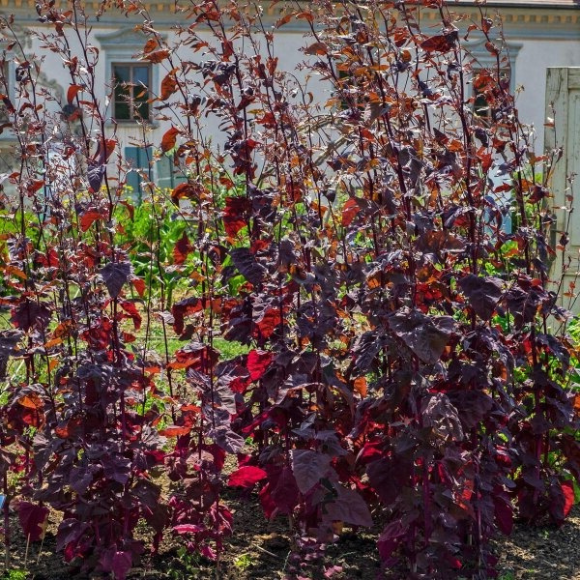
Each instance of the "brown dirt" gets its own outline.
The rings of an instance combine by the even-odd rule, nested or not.
[[[197,579],[274,580],[284,578],[294,567],[303,577],[321,580],[331,576],[335,580],[373,580],[378,577],[380,569],[375,547],[376,533],[344,533],[336,544],[328,545],[322,554],[310,554],[300,568],[292,558],[291,535],[283,518],[269,523],[263,516],[254,496],[248,501],[231,492],[227,500],[234,513],[235,535],[229,539],[219,565],[183,554],[172,540],[165,541],[160,555],[144,559],[142,566],[131,571],[130,580],[190,580]],[[567,522],[560,528],[517,525],[511,537],[497,542],[497,549],[500,559],[500,580],[580,580],[580,507],[576,506]],[[54,526],[48,533],[41,550],[38,544],[30,546],[26,568],[29,573],[26,580],[91,580],[97,576],[90,577],[64,565],[55,551]],[[11,570],[24,570],[26,543],[15,521],[13,543],[10,550]]]
[[[500,562],[504,580],[580,580],[580,505],[576,505],[573,509],[566,523],[559,528],[552,526],[535,527],[522,525],[516,526],[511,536],[498,543],[498,550],[501,557]]]

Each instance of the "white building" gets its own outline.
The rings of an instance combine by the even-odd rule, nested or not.
[[[161,93],[161,84],[169,70],[167,62],[153,63],[138,58],[148,37],[134,28],[144,20],[140,15],[125,16],[118,9],[110,8],[96,20],[90,16],[91,32],[88,42],[98,50],[89,55],[95,62],[95,95],[106,120],[106,130],[114,133],[118,143],[118,151],[135,167],[146,167],[169,124],[153,118],[154,103],[147,103],[149,98]],[[580,66],[580,4],[575,0],[489,0],[485,6],[474,0],[449,1],[451,9],[469,15],[464,22],[466,28],[470,18],[478,19],[480,8],[490,13],[498,11],[503,19],[506,43],[510,61],[509,79],[512,89],[518,93],[516,103],[521,119],[537,128],[536,151],[542,151],[545,116],[545,89],[547,68],[557,66]],[[54,29],[40,22],[34,0],[1,0],[0,9],[4,16],[14,15],[14,25],[3,29],[7,71],[7,86],[3,90],[10,101],[16,99],[17,74],[22,74],[23,51],[29,62],[39,62],[39,72],[34,74],[39,87],[45,88],[57,101],[49,107],[56,113],[63,109],[65,115],[75,114],[66,96],[72,81],[60,55],[45,49],[42,34],[51,34]],[[303,37],[310,32],[306,20],[293,20],[275,32],[274,48],[281,70],[293,70],[306,57],[298,49],[311,41]],[[174,1],[144,2],[148,16],[170,48],[176,39],[172,28],[176,23],[187,24],[184,13],[176,14]],[[12,130],[6,128],[0,135],[0,172],[11,173],[16,142]],[[159,185],[172,187],[175,178],[168,158],[162,157],[153,166],[154,178]],[[492,64],[483,40],[469,40],[465,46],[484,67]],[[279,18],[283,3],[273,5],[267,0],[262,1],[265,26],[272,26]],[[419,15],[424,32],[439,24],[438,10],[422,8]],[[329,97],[315,78],[309,78],[308,89],[321,101]],[[221,133],[216,121],[210,121],[205,133],[220,143]],[[183,46],[177,50],[182,58],[193,60],[202,56]],[[138,190],[140,180],[136,172],[129,172],[127,182]],[[94,13],[99,10],[100,2],[85,2],[86,11]],[[136,120],[139,116],[150,119],[146,134]],[[144,137],[154,148],[149,150],[136,146]],[[70,37],[72,54],[79,50],[78,42]],[[122,88],[121,82],[133,83],[133,88]],[[59,150],[59,134],[52,137]],[[304,73],[296,72],[297,76],[304,82]],[[14,44],[14,32],[21,46]]]

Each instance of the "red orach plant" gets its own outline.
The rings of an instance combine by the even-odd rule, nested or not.
[[[143,60],[164,68],[161,90],[150,102],[159,121],[170,123],[154,155],[173,153],[174,170],[187,178],[167,195],[187,224],[169,263],[161,262],[158,243],[148,242],[151,267],[189,273],[191,285],[167,311],[163,282],[137,277],[119,212],[131,217],[134,207],[123,189],[127,173],[115,131],[96,92],[98,51],[91,44],[91,21],[80,2],[60,8],[49,2],[37,4],[43,46],[62,57],[64,71],[70,76],[65,113],[51,115],[50,100],[36,80],[43,65],[27,59],[9,18],[1,29],[19,53],[17,95],[3,98],[21,153],[17,170],[6,177],[16,190],[15,211],[18,227],[3,235],[0,247],[5,306],[14,330],[2,332],[0,355],[24,360],[24,374],[8,381],[1,409],[4,489],[10,499],[18,498],[21,526],[32,541],[38,539],[50,508],[62,514],[57,541],[66,559],[123,580],[147,546],[156,551],[165,532],[180,534],[191,550],[218,559],[233,519],[221,496],[225,485],[256,490],[267,518],[286,516],[298,537],[327,542],[342,524],[354,529],[382,525],[377,544],[385,576],[416,578],[492,577],[498,563],[489,542],[498,531],[509,534],[515,518],[561,523],[571,508],[580,471],[577,423],[567,371],[573,353],[568,340],[550,329],[566,317],[549,282],[550,176],[557,152],[537,158],[500,71],[506,67],[501,26],[483,12],[460,34],[461,19],[438,0],[279,4],[280,17],[272,31],[257,8],[209,1],[175,4],[180,17],[174,46],[153,28],[145,7],[131,1],[101,8],[142,16]],[[310,27],[301,73],[331,95],[327,103],[316,102],[292,71],[281,70],[274,49],[276,31],[296,20]],[[473,81],[489,106],[489,115],[476,115],[466,88],[474,63],[464,41],[482,37],[497,66],[479,71]],[[54,127],[60,127],[68,175],[57,182],[49,153]],[[206,118],[218,120],[225,141],[221,154],[202,129]],[[513,232],[501,228],[506,209],[494,201],[505,190],[512,191]],[[439,13],[440,30],[421,31],[417,14],[427,10]],[[215,338],[246,345],[244,353],[228,359],[217,349]],[[164,347],[156,357],[150,353],[154,325],[163,329]],[[154,532],[151,547],[135,535],[140,520]],[[172,353],[168,336],[171,327],[185,344]],[[152,199],[155,186],[146,170],[141,177]],[[238,467],[224,475],[225,457],[235,458]],[[10,484],[10,471],[18,472],[17,485]]]

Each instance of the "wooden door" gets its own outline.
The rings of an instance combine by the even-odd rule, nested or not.
[[[580,67],[562,67],[560,68],[548,68],[547,74],[546,97],[545,151],[549,155],[555,147],[562,147],[562,157],[555,167],[552,176],[553,205],[556,222],[554,230],[553,243],[557,248],[564,233],[569,233],[569,240],[564,249],[556,249],[557,255],[551,271],[555,291],[561,283],[559,302],[577,314],[580,314],[580,299],[574,296],[580,292]]]

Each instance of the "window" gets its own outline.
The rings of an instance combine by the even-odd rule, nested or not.
[[[159,83],[159,65],[144,62],[136,59],[142,51],[148,36],[132,28],[122,28],[112,33],[100,34],[95,35],[101,53],[104,57],[105,67],[108,76],[107,83],[111,101],[109,111],[110,117],[121,123],[127,124],[139,119],[150,119],[152,112],[151,104],[147,102],[158,91]]]
[[[114,99],[114,111],[113,116],[116,121],[131,121],[149,118],[149,89],[151,85],[151,69],[150,65],[139,63],[140,64],[128,63],[113,63]]]
[[[468,86],[468,95],[473,97],[473,110],[476,116],[491,121],[492,117],[491,105],[493,100],[489,98],[497,88],[498,82],[513,94],[516,88],[515,83],[515,70],[517,57],[522,46],[522,43],[504,42],[500,47],[502,51],[500,59],[500,74],[498,80],[495,73],[497,69],[497,56],[489,50],[485,39],[473,42],[469,42],[464,45],[466,55],[470,61],[472,72],[472,76]]]
[[[472,94],[474,98],[473,105],[474,114],[478,117],[492,121],[493,119],[493,110],[494,96],[498,94],[497,92],[500,87],[509,90],[510,84],[510,73],[509,69],[501,70],[499,76],[499,81],[495,78],[495,74],[491,71],[479,69],[473,69],[472,74]]]

